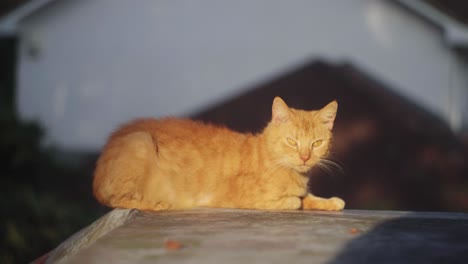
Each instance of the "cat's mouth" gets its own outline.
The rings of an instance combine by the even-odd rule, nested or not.
[[[295,166],[294,169],[299,172],[302,173],[307,173],[309,170],[310,172],[311,166],[307,165],[297,165],[299,166]]]

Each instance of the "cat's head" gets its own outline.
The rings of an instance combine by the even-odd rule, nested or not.
[[[263,132],[267,142],[267,148],[276,165],[288,167],[300,173],[306,173],[322,159],[328,154],[331,144],[332,134],[332,130],[338,106],[335,100],[319,110],[313,111],[307,111],[290,108],[281,98],[277,97],[273,100],[272,111],[272,119],[266,128]]]

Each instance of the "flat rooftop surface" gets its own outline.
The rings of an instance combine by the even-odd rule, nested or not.
[[[61,260],[66,263],[251,263],[445,263],[468,263],[468,214],[458,213],[435,213],[347,210],[340,212],[302,211],[274,211],[205,209],[182,211],[144,212],[133,210],[116,209],[73,236],[51,253],[49,261]]]

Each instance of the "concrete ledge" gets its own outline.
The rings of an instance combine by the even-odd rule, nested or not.
[[[456,213],[436,213],[346,210],[341,212],[299,211],[274,211],[207,209],[180,211],[150,212],[117,209],[97,221],[91,226],[76,234],[52,252],[49,261],[60,261],[66,263],[152,263],[156,262],[167,263],[345,263],[468,263],[468,214]],[[79,245],[75,250],[63,251],[67,244]],[[77,239],[82,241],[87,237],[93,237],[86,243],[76,243]],[[106,228],[105,232],[98,233],[100,228]],[[111,218],[118,219],[110,222]]]

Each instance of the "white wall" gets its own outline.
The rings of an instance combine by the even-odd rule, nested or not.
[[[453,125],[460,125],[462,118],[459,109],[466,108],[467,67],[455,57],[445,45],[437,28],[421,20],[389,1],[381,0],[299,0],[293,1],[271,0],[247,0],[229,1],[207,0],[193,1],[73,0],[58,0],[26,20],[21,25],[22,39],[19,57],[19,77],[18,104],[21,115],[27,119],[39,119],[48,129],[48,141],[66,148],[95,150],[103,144],[108,133],[120,123],[137,116],[184,115],[223,98],[239,93],[242,89],[317,57],[324,57],[333,61],[349,60],[355,63],[447,120],[454,119]],[[455,98],[449,90],[450,86],[463,95]],[[31,56],[31,48],[37,48],[38,56]]]

